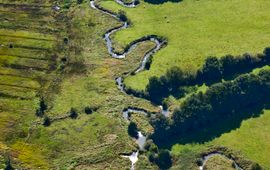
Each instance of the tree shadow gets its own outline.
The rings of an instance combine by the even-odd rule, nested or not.
[[[143,0],[146,2],[152,4],[159,5],[157,4],[162,4],[166,2],[170,2],[177,3],[183,1],[181,0]]]
[[[180,137],[178,133],[172,133],[168,136],[170,137],[162,138],[165,140],[155,140],[154,138],[154,142],[161,148],[164,148],[169,149],[176,143],[180,144],[184,144],[197,143],[202,144],[206,142],[210,141],[220,136],[225,133],[228,133],[233,130],[240,128],[243,120],[247,120],[247,119],[259,117],[260,115],[264,114],[263,109],[270,109],[270,104],[265,105],[261,104],[262,105],[256,106],[256,105],[245,108],[238,111],[236,111],[240,114],[234,114],[234,116],[229,116],[220,118],[220,119],[210,123],[209,122],[209,126],[198,129],[191,129]],[[269,101],[266,103],[270,103]]]

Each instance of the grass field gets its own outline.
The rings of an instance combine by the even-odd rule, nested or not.
[[[6,19],[9,22],[1,22],[0,27],[0,53],[0,143],[4,145],[11,158],[14,167],[33,169],[116,169],[130,168],[130,161],[118,155],[124,153],[129,153],[136,149],[136,142],[128,136],[126,122],[122,117],[122,110],[129,106],[140,107],[155,111],[157,110],[149,102],[132,97],[128,97],[117,89],[114,79],[125,72],[136,68],[142,56],[152,44],[144,43],[126,59],[122,61],[111,58],[108,54],[102,36],[107,29],[119,24],[108,16],[90,8],[88,2],[78,6],[75,0],[69,9],[60,10],[62,14],[68,17],[68,24],[65,20],[55,21],[63,16],[57,18],[51,8],[52,2],[44,0],[39,3],[42,7],[36,7],[36,1],[31,0],[19,1],[0,1],[1,15],[6,18],[0,18],[1,21]],[[79,115],[77,119],[66,118],[62,120],[54,121],[50,127],[43,127],[42,125],[32,126],[43,120],[34,115],[40,99],[40,95],[44,96],[48,107],[46,115],[52,118],[67,115],[72,106],[76,109]],[[142,154],[137,166],[154,168]],[[90,115],[85,114],[84,109],[88,106],[98,110]],[[66,57],[68,63],[63,71],[59,69],[62,63],[60,59]],[[147,126],[147,120],[137,117],[136,122],[144,121],[143,126]],[[64,37],[69,37],[69,45],[63,45]],[[5,151],[0,144],[0,155]],[[26,10],[22,6],[27,5],[30,9]],[[16,9],[16,14],[9,12]],[[2,7],[7,3],[9,7]],[[59,1],[60,7],[63,1]],[[0,162],[2,168],[2,156]],[[130,63],[138,63],[133,65]],[[40,26],[45,23],[43,27]]]
[[[136,89],[144,89],[148,82],[148,78],[155,75],[161,75],[169,68],[176,65],[179,66],[188,72],[192,72],[201,65],[206,57],[210,55],[219,56],[229,54],[238,55],[246,52],[255,53],[261,52],[265,47],[269,46],[269,42],[270,33],[269,29],[270,23],[266,21],[270,20],[269,12],[270,2],[266,0],[260,0],[256,1],[250,0],[226,0],[216,1],[206,0],[202,1],[192,0],[186,0],[176,3],[169,2],[159,5],[155,5],[143,2],[137,7],[131,9],[122,7],[111,0],[105,0],[101,2],[102,6],[113,11],[124,10],[133,25],[129,28],[118,32],[113,36],[115,48],[120,50],[129,43],[145,35],[155,34],[164,37],[168,39],[168,46],[157,53],[154,57],[150,71],[145,71],[135,76],[132,76],[126,79],[126,84]]]

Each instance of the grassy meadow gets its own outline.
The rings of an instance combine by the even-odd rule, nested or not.
[[[57,12],[52,10],[52,1],[41,1],[37,4],[34,0],[10,1],[0,0],[1,19],[0,30],[0,150],[0,169],[8,154],[14,168],[40,169],[117,169],[130,167],[130,161],[118,155],[125,153],[129,153],[136,149],[136,142],[127,135],[127,123],[122,117],[122,110],[129,106],[140,107],[155,111],[157,110],[147,101],[127,96],[117,89],[114,79],[125,72],[136,68],[142,56],[152,45],[151,43],[143,43],[125,60],[112,59],[108,54],[102,36],[106,30],[120,24],[108,16],[90,8],[88,1],[78,6],[77,1],[58,1],[61,11]],[[39,106],[41,95],[48,106],[45,115],[52,118],[66,117],[73,106],[77,111],[78,115],[77,119],[66,118],[53,121],[49,127],[45,127],[39,124],[44,120],[35,115],[36,110]],[[142,154],[137,166],[154,168]],[[145,127],[150,126],[145,118],[136,117],[136,122],[143,122]],[[95,108],[94,114],[88,115],[84,112],[85,107]],[[68,38],[68,43],[64,44],[64,38]],[[9,11],[16,10],[16,14]],[[65,8],[66,4],[71,8]],[[136,66],[129,63],[137,63]]]
[[[144,89],[148,82],[148,78],[155,75],[160,76],[169,68],[173,66],[179,66],[188,72],[192,72],[202,65],[205,58],[210,55],[219,56],[230,54],[235,55],[242,54],[247,52],[252,53],[260,53],[265,47],[269,46],[269,39],[270,33],[269,29],[270,24],[267,22],[270,18],[268,10],[270,6],[270,2],[266,0],[260,0],[256,1],[250,0],[226,0],[216,1],[206,0],[202,1],[192,0],[184,0],[178,3],[168,2],[159,5],[151,4],[141,1],[141,4],[135,8],[123,8],[112,0],[105,0],[100,2],[102,6],[113,11],[124,10],[133,25],[129,28],[115,33],[113,37],[114,45],[117,50],[121,50],[129,43],[145,35],[149,35],[153,34],[164,37],[168,39],[168,46],[159,51],[153,58],[153,62],[150,70],[142,72],[135,76],[131,76],[124,81],[129,86],[136,89]]]

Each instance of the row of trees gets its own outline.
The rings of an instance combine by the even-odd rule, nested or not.
[[[183,72],[179,67],[173,67],[167,71],[165,75],[158,77],[155,76],[150,78],[148,84],[146,88],[146,96],[152,101],[156,103],[161,103],[162,99],[172,94],[184,94],[184,86],[191,86],[204,83],[208,84],[212,84],[220,81],[223,79],[229,79],[239,74],[242,74],[250,71],[255,68],[264,66],[265,65],[270,64],[270,48],[266,48],[263,54],[258,54],[254,56],[249,54],[243,54],[245,55],[235,57],[231,55],[227,55],[220,58],[214,57],[208,57],[205,62],[201,69],[200,69],[194,74],[190,74]]]
[[[195,94],[187,98],[182,104],[179,108],[174,111],[171,122],[167,119],[163,117],[159,117],[153,120],[152,123],[155,129],[155,138],[164,138],[167,134],[180,136],[190,132],[205,128],[209,126],[209,124],[216,122],[221,121],[225,118],[234,116],[235,117],[239,116],[243,111],[245,109],[251,110],[256,107],[263,108],[265,103],[269,102],[270,94],[270,71],[264,70],[256,74],[248,74],[242,75],[238,77],[232,81],[228,81],[216,84],[211,86],[205,93],[201,93]],[[243,112],[246,114],[252,114],[252,112]],[[251,115],[247,115],[248,117],[253,116]]]

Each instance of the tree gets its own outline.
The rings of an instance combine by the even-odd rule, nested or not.
[[[162,76],[159,78],[155,76],[149,79],[149,82],[146,88],[146,90],[149,95],[150,100],[157,103],[161,103],[162,99],[162,98],[168,94],[168,89],[166,81],[166,78],[163,76]]]
[[[83,0],[77,0],[77,4],[82,4],[83,2]]]
[[[172,165],[172,163],[171,156],[168,150],[161,150],[158,154],[158,155],[155,161],[157,165],[158,165],[160,169],[169,169]]]
[[[6,162],[6,166],[4,170],[14,170],[14,168],[12,167],[10,159],[8,158]]]
[[[70,113],[70,118],[75,119],[78,117],[78,114],[76,109],[75,108],[71,108]]]
[[[126,15],[125,11],[120,10],[118,14],[119,19],[124,22],[127,22],[128,20],[128,19]]]
[[[222,78],[223,69],[221,64],[217,58],[211,56],[207,58],[204,65],[203,66],[202,71],[201,69],[202,74],[202,78],[208,80],[218,80]]]
[[[268,62],[270,59],[270,47],[268,47],[264,49],[264,52],[263,52]]]
[[[136,123],[132,122],[131,121],[128,127],[128,133],[131,137],[138,138],[138,129]]]
[[[44,112],[41,111],[41,109],[37,109],[36,112],[36,116],[39,117],[43,117],[44,116]]]
[[[175,91],[180,85],[185,85],[186,83],[185,75],[182,70],[178,67],[173,67],[171,68],[167,71],[165,76],[167,80],[168,84],[168,86],[173,90],[171,91]]]
[[[93,112],[93,110],[88,106],[86,107],[85,108],[85,113],[88,114],[92,114]]]
[[[47,116],[45,116],[43,121],[43,125],[47,127],[50,126],[51,122],[50,118]]]

